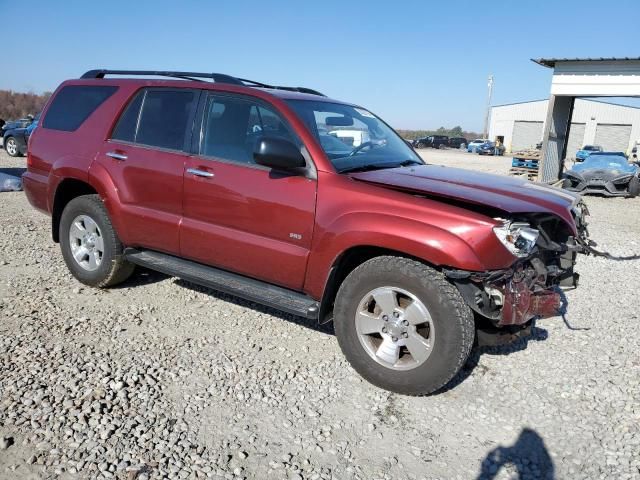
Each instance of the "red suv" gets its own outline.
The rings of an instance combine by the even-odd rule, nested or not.
[[[586,236],[583,208],[575,195],[519,179],[428,165],[385,123],[365,108],[331,99],[311,89],[272,86],[220,74],[94,70],[60,85],[43,111],[41,123],[30,139],[24,187],[32,206],[52,216],[52,235],[74,277],[89,286],[108,287],[128,279],[137,264],[323,323],[332,320],[340,347],[356,371],[373,384],[404,394],[432,393],[447,384],[463,365],[475,341],[502,341],[527,333],[533,319],[555,315],[561,306],[557,286],[573,286],[578,276],[573,271],[575,256]]]

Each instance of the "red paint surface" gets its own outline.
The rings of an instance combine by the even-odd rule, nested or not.
[[[62,179],[75,179],[90,184],[103,199],[120,238],[126,246],[151,248],[193,259],[305,292],[320,300],[332,265],[349,249],[361,246],[381,247],[419,258],[431,264],[476,271],[506,268],[515,260],[491,232],[497,221],[454,204],[461,202],[489,205],[507,212],[552,212],[576,230],[569,210],[573,199],[516,179],[432,166],[343,175],[336,172],[315,139],[282,98],[322,99],[316,96],[213,83],[197,83],[196,88],[240,93],[265,100],[283,115],[305,145],[317,169],[317,179],[274,175],[266,168],[253,168],[172,152],[166,152],[108,141],[111,129],[130,97],[143,86],[182,88],[194,88],[193,82],[169,80],[104,79],[67,81],[62,85],[117,85],[120,89],[94,112],[76,132],[59,132],[40,127],[35,130],[29,145],[28,171],[23,178],[28,200],[37,208],[51,212],[57,187]],[[216,175],[210,180],[185,174],[187,167],[209,169]],[[114,150],[128,155],[129,159],[122,163],[105,156],[105,152]]]

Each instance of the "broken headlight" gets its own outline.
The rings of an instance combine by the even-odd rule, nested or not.
[[[529,223],[521,222],[507,222],[500,226],[492,228],[495,234],[509,252],[518,257],[527,257],[533,250],[536,244],[539,235],[539,231],[530,227]]]

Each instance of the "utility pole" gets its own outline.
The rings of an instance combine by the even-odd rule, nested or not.
[[[484,126],[483,138],[488,140],[488,130],[489,122],[490,108],[492,96],[493,86],[494,80],[493,75],[489,75],[488,80],[488,90],[486,106],[486,110]]]

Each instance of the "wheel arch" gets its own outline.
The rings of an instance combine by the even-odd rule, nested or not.
[[[54,242],[59,243],[59,230],[62,213],[67,204],[73,199],[83,195],[89,195],[98,193],[95,188],[86,182],[75,178],[65,178],[57,185],[53,199],[51,229],[52,227],[52,238]]]
[[[330,269],[325,286],[320,304],[319,319],[320,323],[326,323],[331,320],[334,302],[340,286],[349,274],[360,265],[367,261],[380,256],[393,256],[412,259],[419,261],[435,269],[439,269],[439,267],[425,260],[400,251],[389,248],[372,245],[357,245],[349,248],[340,254],[336,259]]]

